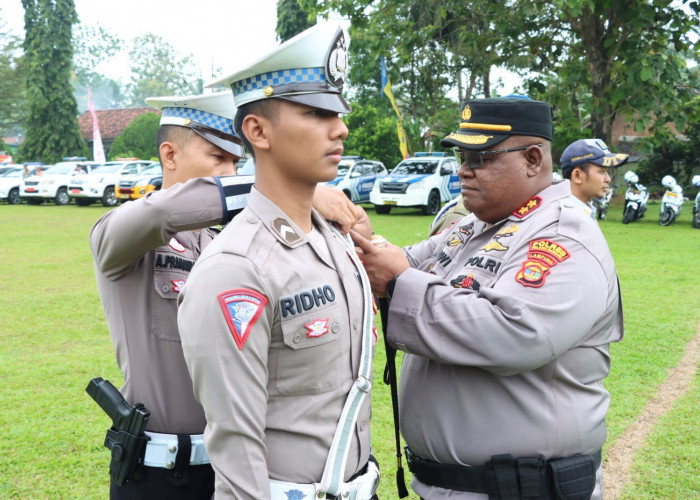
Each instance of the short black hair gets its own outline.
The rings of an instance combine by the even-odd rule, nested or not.
[[[162,160],[160,157],[160,145],[164,142],[172,142],[177,144],[182,147],[185,145],[195,132],[187,127],[176,125],[163,125],[159,127],[156,136],[156,148],[159,160],[162,165]]]
[[[234,132],[242,139],[245,150],[249,152],[255,160],[255,153],[250,143],[242,131],[242,123],[249,114],[255,114],[267,118],[271,118],[275,117],[279,106],[280,100],[276,98],[255,101],[245,104],[238,108],[234,122]]]
[[[588,174],[588,170],[590,165],[589,163],[583,163],[570,168],[564,169],[562,167],[562,178],[571,180],[571,176],[574,169],[579,169]]]

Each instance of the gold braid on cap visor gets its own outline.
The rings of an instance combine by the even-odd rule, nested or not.
[[[466,128],[487,130],[508,132],[512,130],[512,127],[509,125],[485,124],[486,123],[460,123],[460,128]]]
[[[481,135],[470,135],[464,134],[452,133],[445,138],[448,139],[452,139],[459,142],[466,144],[485,144],[488,140],[493,138],[493,136]]]

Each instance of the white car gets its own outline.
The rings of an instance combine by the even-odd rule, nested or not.
[[[21,197],[26,200],[28,204],[39,204],[45,201],[52,200],[58,205],[65,205],[69,203],[71,199],[68,190],[68,186],[73,176],[80,175],[77,167],[80,166],[82,170],[88,174],[101,163],[90,161],[65,161],[46,168],[42,168],[42,174],[28,177],[24,179],[21,184],[20,191]]]
[[[420,207],[425,215],[436,215],[442,204],[452,199],[461,192],[460,183],[457,173],[459,167],[456,157],[450,153],[416,153],[415,155],[400,162],[389,175],[377,180],[370,195],[370,202],[373,203],[378,214],[388,214],[393,206],[406,207]]]
[[[68,189],[70,195],[75,201],[78,206],[86,206],[99,200],[104,207],[114,207],[119,203],[115,193],[115,188],[124,176],[137,174],[157,162],[138,160],[118,160],[105,163],[97,167],[88,175],[76,175],[70,181]]]
[[[10,169],[0,174],[0,199],[5,200],[10,204],[21,204],[20,186],[23,176],[23,167],[19,166]]]
[[[349,199],[355,203],[365,203],[369,201],[370,194],[377,180],[389,174],[382,162],[364,159],[361,157],[344,157],[338,165],[338,171],[336,179],[325,184],[343,191]]]

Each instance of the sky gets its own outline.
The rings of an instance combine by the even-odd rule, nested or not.
[[[277,45],[275,29],[277,0],[118,0],[75,0],[76,11],[82,24],[86,26],[101,26],[125,41],[124,53],[105,68],[100,68],[106,75],[124,82],[128,79],[128,60],[126,53],[132,39],[150,32],[160,36],[174,47],[180,57],[190,54],[194,56],[205,82],[232,72],[247,62],[251,62],[261,57]],[[20,0],[3,0],[0,6],[0,22],[6,23],[6,29],[19,36],[24,34],[24,10]],[[211,67],[220,69],[220,74],[212,75]]]

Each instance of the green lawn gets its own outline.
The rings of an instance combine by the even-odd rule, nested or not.
[[[108,498],[108,452],[102,445],[109,420],[83,390],[92,376],[102,376],[119,385],[120,378],[96,289],[88,243],[89,228],[106,209],[101,207],[1,205],[0,210],[1,261],[0,318],[0,377],[2,381],[0,399],[0,498]],[[616,261],[623,290],[626,330],[624,342],[612,346],[613,369],[605,384],[613,396],[609,417],[609,444],[618,439],[681,356],[685,343],[692,337],[700,319],[700,288],[697,283],[699,263],[700,231],[690,227],[691,206],[687,202],[679,220],[669,227],[658,226],[658,204],[651,206],[644,221],[622,226],[620,198],[601,224]],[[625,491],[625,498],[698,498],[700,450],[697,444],[700,383],[697,378],[692,392],[676,403],[637,458],[633,484]],[[389,391],[381,382],[385,354],[380,344],[375,361],[373,441],[384,475],[379,493],[382,499],[396,498],[393,435]],[[394,209],[390,215],[378,216],[367,206],[376,231],[398,245],[413,243],[426,235],[431,218],[410,209]]]

